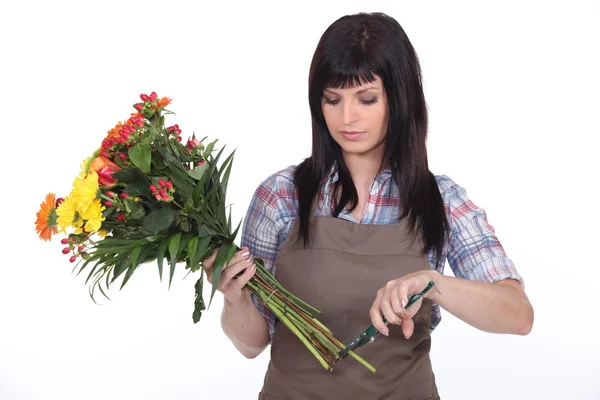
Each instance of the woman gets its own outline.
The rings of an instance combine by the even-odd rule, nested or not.
[[[445,175],[434,175],[429,171],[426,151],[427,113],[417,56],[403,29],[394,19],[382,14],[361,14],[342,17],[325,31],[315,52],[309,75],[309,101],[313,124],[313,147],[311,156],[302,163],[273,174],[260,185],[253,198],[244,225],[241,250],[223,273],[218,289],[225,295],[222,328],[243,355],[253,359],[271,343],[271,358],[260,399],[439,399],[429,356],[430,334],[440,321],[440,307],[482,331],[527,335],[533,324],[533,310],[523,290],[523,280],[504,251],[483,211],[468,199],[464,190]],[[326,373],[297,338],[254,299],[244,285],[255,274],[251,260],[259,256],[287,289],[323,312],[318,318],[347,344],[371,323],[385,336],[360,349],[360,354],[378,369],[374,375],[352,359],[337,364],[333,373]],[[432,280],[437,288],[406,310],[407,296],[420,292]],[[446,258],[456,278],[442,275]],[[205,262],[209,280],[214,256]]]

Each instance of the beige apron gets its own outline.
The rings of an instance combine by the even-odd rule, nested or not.
[[[280,251],[276,263],[276,278],[290,291],[322,312],[318,317],[342,343],[348,344],[371,324],[369,311],[378,290],[389,281],[416,271],[430,268],[427,257],[420,253],[421,241],[405,233],[405,223],[387,225],[361,224],[333,217],[312,217],[311,245],[305,250],[299,237],[297,220]],[[400,400],[439,399],[429,355],[431,342],[429,330],[432,301],[426,298],[414,318],[415,326],[414,333],[410,339],[405,339],[400,326],[389,325],[390,336],[379,335],[373,342],[358,349],[357,353],[376,368],[377,372],[373,373],[349,356],[335,364],[333,372],[327,372],[294,334],[282,324],[276,324],[271,347],[271,358],[259,400],[277,400],[396,399]]]

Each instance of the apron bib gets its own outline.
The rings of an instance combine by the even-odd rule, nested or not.
[[[311,217],[311,244],[304,250],[296,222],[278,254],[276,265],[276,277],[286,289],[321,311],[316,317],[327,326],[340,341],[347,344],[371,324],[369,311],[378,290],[389,281],[420,270],[430,269],[427,257],[419,252],[423,242],[406,232],[406,223],[386,225],[361,224],[333,217]],[[429,329],[432,301],[424,298],[421,308],[413,318],[415,325],[414,333],[410,339],[405,339],[400,326],[388,325],[390,336],[379,335],[375,341],[358,349],[357,353],[376,368],[377,372],[373,373],[349,356],[334,365],[334,371],[327,372],[294,334],[282,324],[276,324],[271,347],[271,356],[259,400],[298,400],[375,399],[422,400],[439,399],[429,355],[431,342]]]

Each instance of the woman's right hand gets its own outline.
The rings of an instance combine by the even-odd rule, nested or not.
[[[217,287],[218,291],[222,292],[227,302],[232,305],[241,303],[249,299],[251,293],[249,288],[245,287],[246,283],[254,276],[256,268],[253,261],[254,257],[251,256],[246,246],[235,254],[230,262],[222,271],[220,281]],[[207,280],[212,284],[212,275],[214,262],[219,249],[217,248],[212,253],[203,263],[205,271],[207,275]],[[241,272],[244,272],[237,279],[233,278]]]

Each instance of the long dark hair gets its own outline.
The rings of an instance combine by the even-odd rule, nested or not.
[[[421,232],[424,254],[434,248],[439,260],[448,226],[441,195],[433,174],[429,171],[426,147],[426,139],[428,128],[428,113],[423,91],[420,65],[415,50],[398,21],[382,13],[361,13],[342,17],[329,26],[320,39],[311,64],[309,78],[309,103],[312,116],[312,154],[297,167],[294,180],[299,200],[299,232],[306,246],[309,242],[310,219],[313,202],[319,191],[321,182],[336,164],[338,169],[338,187],[342,191],[333,213],[336,218],[348,203],[353,210],[358,202],[358,194],[342,155],[341,149],[329,133],[322,111],[322,98],[324,89],[350,87],[375,81],[375,74],[382,79],[388,102],[389,111],[388,130],[385,141],[384,161],[389,161],[394,182],[398,185],[400,197],[399,221],[407,216],[409,230]]]

